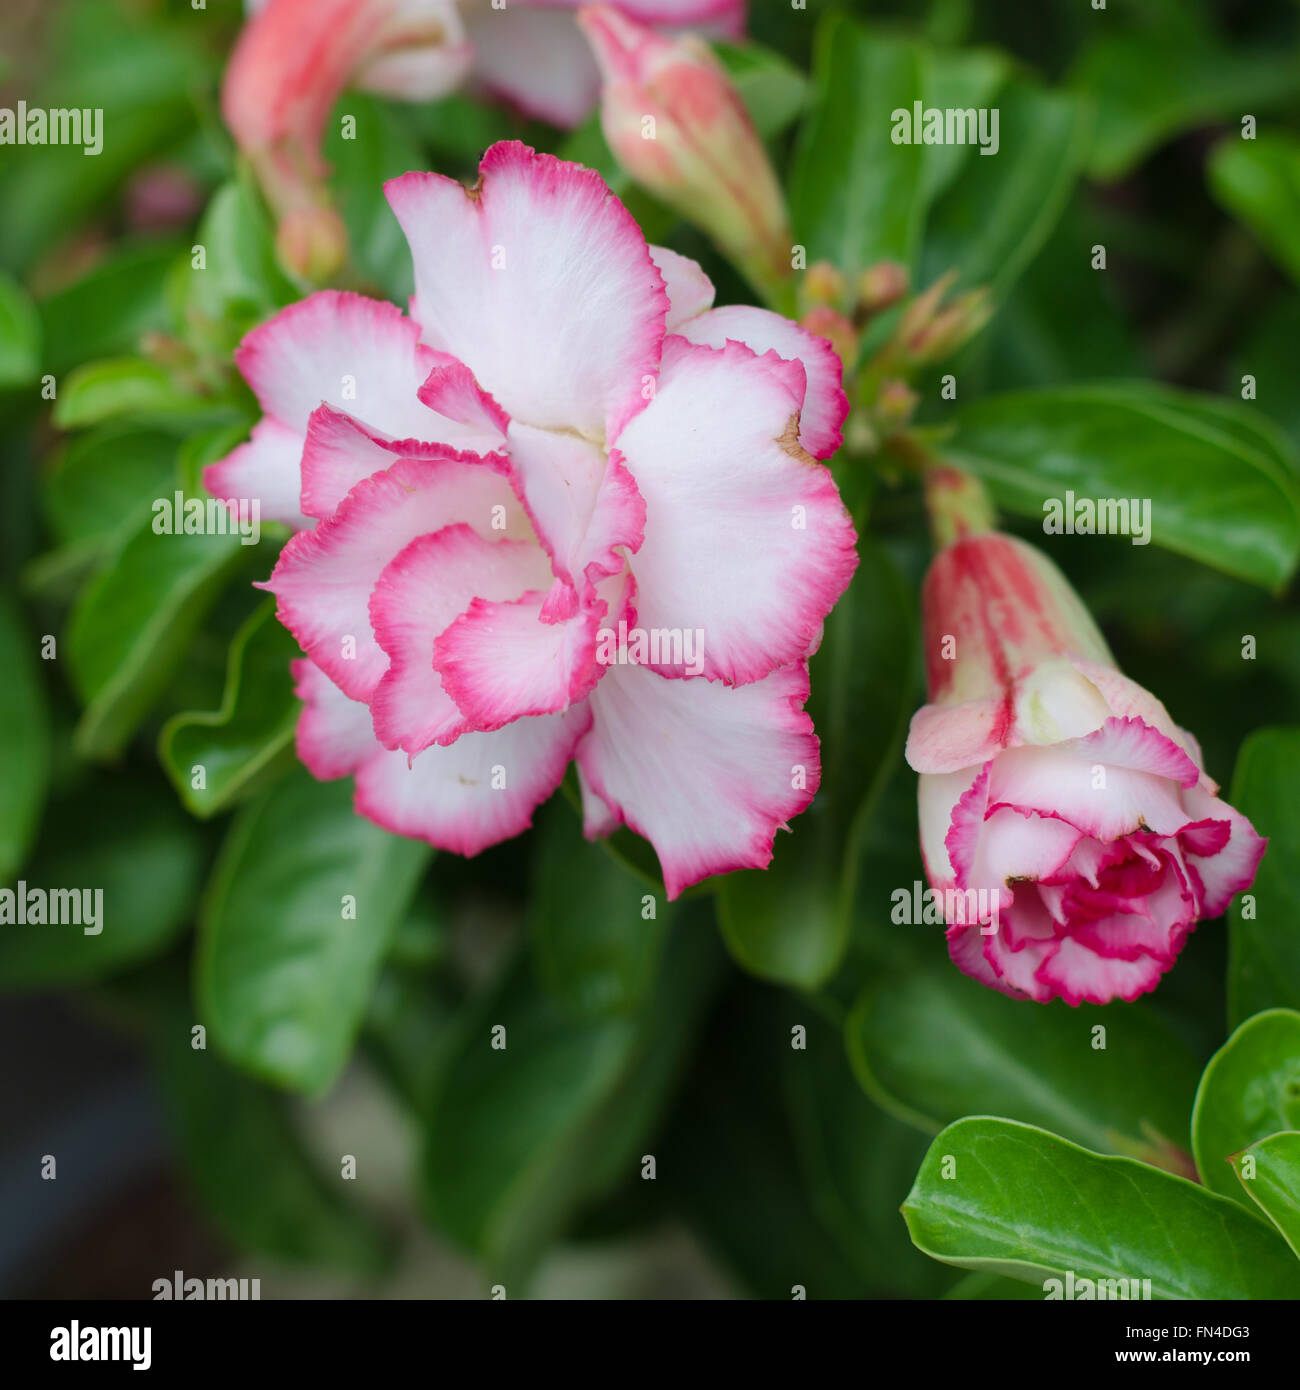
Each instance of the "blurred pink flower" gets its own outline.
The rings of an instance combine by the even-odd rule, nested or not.
[[[388,828],[469,855],[521,831],[576,757],[590,837],[626,822],[656,846],[670,897],[709,874],[768,863],[775,831],[810,802],[819,778],[818,744],[806,713],[807,659],[856,564],[854,529],[823,459],[838,446],[847,405],[832,347],[781,316],[754,307],[711,308],[714,288],[695,262],[646,242],[632,218],[595,172],[506,142],[487,151],[474,189],[434,174],[408,173],[386,187],[413,254],[416,291],[408,318],[392,305],[327,290],[288,308],[245,338],[236,359],[265,410],[249,441],[206,472],[206,485],[220,498],[259,498],[264,514],[302,528],[285,548],[267,586],[308,658],[297,665],[300,757],[319,778],[356,775],[358,810]],[[635,634],[665,639],[635,653]]]
[[[951,892],[947,937],[951,955],[961,970],[1001,992],[1044,1002],[1060,996],[1071,1004],[1134,998],[1156,986],[1199,919],[1221,915],[1233,894],[1250,886],[1265,843],[1243,816],[1217,797],[1193,736],[1176,726],[1159,700],[1118,671],[1087,610],[1063,576],[1039,551],[1008,535],[980,530],[961,535],[935,557],[922,591],[929,703],[912,719],[906,758],[919,777],[920,835],[927,872],[936,893]]]

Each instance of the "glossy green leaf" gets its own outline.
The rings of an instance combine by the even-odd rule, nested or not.
[[[1300,520],[1295,449],[1265,422],[1248,422],[1228,403],[1153,385],[1103,383],[1006,394],[985,399],[958,412],[958,436],[945,452],[984,477],[998,504],[1042,523],[1045,499],[1064,499],[1068,489],[1079,499],[1150,499],[1151,541],[1238,577],[1277,590],[1288,580],[1300,555]],[[1105,544],[1130,544],[1129,538],[1109,538]]]
[[[230,1059],[276,1085],[314,1093],[327,1089],[347,1061],[361,1023],[378,970],[432,854],[427,844],[391,835],[353,812],[350,780],[319,784],[301,769],[279,782],[242,812],[233,825],[214,870],[202,917],[197,965],[197,991],[213,1040]]]
[[[1281,1130],[1300,1129],[1300,1012],[1274,1008],[1243,1022],[1207,1065],[1196,1098],[1192,1122],[1193,1151],[1202,1182],[1210,1189],[1252,1208],[1230,1166],[1230,1157],[1264,1137]]]
[[[806,1024],[806,1033],[801,1038],[789,1037],[782,1049],[783,1090],[809,1196],[824,1226],[870,1286],[887,1296],[935,1297],[953,1283],[952,1275],[918,1257],[897,1214],[926,1149],[925,1137],[877,1107],[859,1091],[848,1063],[839,1030],[811,1016],[806,1009],[788,1010]]]
[[[850,277],[875,261],[886,258],[910,262],[918,244],[923,218],[924,145],[892,143],[891,112],[901,107],[911,113],[914,101],[922,99],[924,50],[915,42],[869,32],[840,12],[832,11],[821,20],[817,34],[809,113],[801,127],[790,185],[790,206],[796,242],[806,247],[808,265],[826,259]]]
[[[245,550],[238,534],[172,535],[154,533],[152,515],[131,533],[81,595],[70,617],[65,642],[72,682],[86,707],[76,730],[76,744],[82,755],[101,759],[119,753],[162,692],[183,659],[188,642]]]
[[[170,497],[173,490],[177,443],[173,433],[114,422],[71,439],[43,481],[43,511],[56,539],[61,546],[95,541],[97,550],[112,542],[124,529],[132,528],[146,516],[151,516],[150,505],[158,497]]]
[[[1038,1128],[1003,1119],[976,1117],[955,1122],[935,1138],[902,1210],[914,1243],[924,1252],[951,1264],[1044,1286],[1047,1279],[1150,1280],[1152,1296],[1161,1299],[1225,1299],[1294,1298],[1300,1296],[1300,1268],[1281,1239],[1238,1206],[1188,1181],[1127,1158],[1101,1156]]]
[[[988,1113],[1043,1126],[1096,1150],[1176,1163],[1175,1150],[1186,1148],[1189,1116],[1200,1070],[1198,1060],[1181,1038],[1147,1005],[1067,1006],[1063,1003],[1031,1007],[988,989],[962,974],[945,958],[889,976],[868,986],[846,1026],[849,1053],[863,1087],[882,1104],[910,1122],[933,1132],[967,1113]],[[898,932],[937,931],[938,927],[894,926]],[[1181,1167],[1190,1176],[1190,1160],[1184,1156]]]
[[[276,262],[273,225],[247,179],[235,179],[219,188],[209,202],[196,235],[196,244],[203,248],[203,268],[194,267],[192,255],[188,267],[189,301],[193,308],[213,321],[231,317],[240,322],[251,316],[264,316],[277,307],[300,297]]]
[[[729,948],[739,963],[760,977],[814,989],[834,973],[847,944],[853,899],[856,838],[872,801],[899,750],[912,694],[901,675],[913,661],[915,635],[911,596],[906,583],[881,545],[864,534],[859,541],[860,562],[849,588],[827,620],[821,646],[811,662],[809,710],[823,750],[821,785],[810,808],[793,821],[789,833],[778,833],[771,867],[723,875],[717,882],[718,916]]]
[[[1300,1259],[1300,1133],[1294,1130],[1277,1133],[1262,1139],[1231,1159],[1234,1170],[1244,1189],[1270,1219],[1296,1255]]]
[[[1216,146],[1209,164],[1210,187],[1221,204],[1248,225],[1295,280],[1300,281],[1300,139],[1287,134],[1263,133],[1248,141],[1231,136]]]
[[[771,139],[789,126],[799,115],[807,99],[808,81],[803,72],[775,51],[753,42],[741,44],[716,41],[711,45],[715,54],[726,71],[745,105],[761,137]]]
[[[224,414],[233,418],[237,413],[233,408],[180,389],[162,368],[144,359],[129,357],[90,363],[74,369],[60,387],[53,413],[54,424],[63,429],[77,429],[124,417],[178,419],[200,419]]]
[[[350,90],[342,98],[326,131],[325,154],[332,168],[331,187],[348,230],[353,260],[363,274],[380,287],[385,296],[403,304],[412,292],[413,274],[408,246],[400,227],[381,194],[383,181],[429,165],[399,114],[383,102]],[[344,139],[342,121],[350,116],[355,122],[355,133]]]
[[[1005,54],[993,49],[957,49],[929,53],[924,74],[926,105],[940,109],[978,109],[989,107],[1008,75],[1011,66]],[[962,169],[979,152],[976,147],[955,143],[925,146],[921,196],[927,206],[952,183]]]
[[[188,711],[172,716],[159,735],[159,759],[189,811],[205,818],[225,808],[258,784],[258,779],[285,762],[283,756],[290,750],[300,707],[294,695],[289,663],[301,654],[295,641],[276,619],[273,602],[254,611],[230,646],[226,684],[220,708],[214,711]]]
[[[523,955],[495,990],[477,999],[465,1019],[436,1096],[428,1129],[422,1176],[430,1214],[438,1229],[475,1253],[495,1281],[522,1281],[539,1254],[585,1205],[638,1177],[650,1134],[667,1101],[717,973],[719,952],[697,909],[680,912],[653,991],[638,1013],[579,1020],[538,987],[529,957]]]
[[[1080,174],[1087,146],[1088,125],[1078,100],[1019,81],[998,92],[999,142],[996,153],[987,155],[977,148],[970,152],[953,187],[932,208],[926,229],[923,282],[931,281],[955,267],[966,285],[989,283],[1003,294],[1038,252],[1062,214]],[[953,105],[978,107],[981,103],[971,101]]]
[[[781,1049],[790,1047],[794,1023],[807,1021],[806,1007],[792,1008],[787,994],[749,987],[731,993],[713,1019],[693,1058],[679,1104],[661,1144],[663,1159],[657,1181],[664,1185],[673,1206],[746,1292],[763,1299],[863,1299],[878,1291],[847,1255],[840,1240],[822,1222],[830,1203],[809,1191],[804,1172],[807,1150],[796,1145],[782,1082]]]
[[[1122,177],[1159,144],[1182,132],[1222,117],[1236,124],[1245,113],[1256,113],[1298,91],[1292,55],[1285,44],[1265,50],[1228,44],[1214,34],[1189,25],[1153,25],[1144,32],[1143,27],[1105,30],[1088,47],[1071,75],[1071,86],[1094,103],[1097,119],[1089,157],[1089,172],[1102,180]]]
[[[77,925],[68,899],[61,924],[0,925],[0,987],[19,989],[62,987],[103,977],[160,953],[191,919],[196,906],[203,866],[203,849],[193,824],[176,813],[160,784],[148,787],[120,776],[78,784],[50,803],[35,852],[21,871],[27,890],[77,892],[82,925]]]
[[[9,389],[29,384],[39,375],[41,342],[40,321],[34,306],[21,285],[9,275],[0,274],[0,389]]]
[[[1300,728],[1265,728],[1252,733],[1240,748],[1229,801],[1270,841],[1248,892],[1234,896],[1229,912],[1228,1004],[1230,1024],[1237,1025],[1262,1010],[1279,1006],[1300,1010],[1300,817],[1294,791],[1300,783]]]
[[[176,243],[124,247],[79,280],[38,303],[43,335],[42,370],[60,376],[77,364],[136,350],[142,332],[171,327],[164,286],[175,260],[186,251]]]
[[[529,900],[529,930],[539,976],[546,990],[577,1017],[598,1017],[628,1013],[638,1008],[653,983],[665,938],[674,910],[661,894],[648,894],[646,885],[597,844],[585,841],[578,823],[565,805],[556,803],[545,810],[542,826],[535,836],[532,885]],[[655,916],[647,920],[645,913],[653,909]]]
[[[41,673],[38,637],[28,629],[8,596],[0,595],[0,667],[6,675],[0,687],[0,764],[4,770],[0,780],[0,884],[7,883],[22,864],[36,832],[45,800],[51,754],[51,744],[46,692]]]

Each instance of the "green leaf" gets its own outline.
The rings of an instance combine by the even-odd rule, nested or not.
[[[899,107],[911,112],[914,101],[922,99],[924,50],[914,42],[869,32],[836,10],[821,19],[816,38],[810,110],[800,130],[790,186],[791,211],[796,241],[806,247],[808,264],[825,259],[851,277],[883,257],[911,263],[922,227],[925,147],[919,144],[895,145],[891,139],[891,112]]]
[[[297,291],[281,270],[275,257],[274,230],[256,194],[246,179],[232,179],[219,188],[209,202],[196,236],[196,244],[204,247],[204,265],[201,270],[188,263],[191,304],[210,320],[257,318],[299,297]]]
[[[1255,112],[1297,93],[1294,57],[1287,44],[1266,51],[1245,49],[1208,31],[1194,32],[1186,26],[1176,30],[1171,28],[1110,32],[1091,43],[1071,75],[1071,86],[1091,99],[1098,114],[1089,157],[1089,173],[1106,181],[1122,177],[1159,145],[1179,133],[1220,118],[1237,122],[1245,112]]]
[[[400,227],[379,191],[384,181],[415,169],[427,168],[427,160],[398,115],[383,102],[349,90],[341,100],[327,129],[325,153],[333,171],[330,183],[349,234],[355,266],[381,287],[385,296],[404,303],[414,289],[409,248]],[[342,118],[355,117],[355,135],[343,139]]]
[[[0,594],[0,668],[6,673],[0,688],[0,763],[5,771],[0,779],[0,883],[6,883],[22,865],[38,826],[45,800],[51,753],[47,698],[38,664],[36,637],[29,633],[9,598]]]
[[[294,696],[289,663],[300,655],[296,642],[276,619],[274,602],[267,602],[249,617],[230,645],[225,689],[220,708],[214,711],[186,711],[173,716],[163,728],[159,738],[159,759],[189,811],[203,819],[217,813],[258,785],[259,778],[284,761],[281,756],[291,747],[300,704]],[[203,787],[194,787],[195,771],[203,769]]]
[[[1253,732],[1240,747],[1229,800],[1269,842],[1247,895],[1237,894],[1229,907],[1228,1020],[1232,1026],[1269,1007],[1300,1008],[1300,826],[1294,792],[1300,781],[1300,728],[1265,728]]]
[[[79,363],[135,350],[142,332],[167,328],[170,323],[165,292],[166,280],[178,256],[185,253],[178,243],[154,244],[124,248],[76,282],[39,303],[44,341],[42,369],[60,376]]]
[[[0,389],[9,389],[27,384],[36,378],[40,369],[41,333],[39,318],[34,306],[21,285],[10,276],[0,273]]]
[[[1230,1160],[1244,1189],[1270,1219],[1296,1255],[1300,1259],[1300,1132],[1286,1131],[1263,1138]],[[1253,1165],[1246,1164],[1248,1158],[1253,1160]]]
[[[655,901],[656,917],[647,921],[643,914],[644,884],[597,844],[587,843],[568,808],[558,803],[547,808],[534,844],[532,891],[529,900],[529,931],[539,976],[546,991],[576,1017],[596,1018],[633,1012],[640,1007],[655,978],[672,911],[660,895]]]
[[[133,531],[81,595],[70,617],[65,641],[73,684],[86,707],[75,733],[76,748],[84,756],[103,759],[119,753],[166,687],[182,661],[189,642],[243,551],[239,534],[166,535],[154,533],[152,516]]]
[[[982,475],[998,504],[1042,523],[1045,499],[1064,500],[1067,489],[1080,499],[1149,499],[1152,542],[1269,589],[1280,589],[1294,570],[1300,549],[1296,453],[1270,426],[1246,419],[1227,403],[1154,385],[1100,383],[1004,394],[983,400],[958,412],[958,437],[946,452],[956,462]],[[1108,544],[1130,544],[1123,536]]]
[[[1300,281],[1300,141],[1288,134],[1264,133],[1251,140],[1229,137],[1215,147],[1208,165],[1209,184],[1216,198],[1229,211],[1249,226],[1295,281]]]
[[[58,395],[53,413],[53,421],[60,429],[77,429],[126,416],[152,418],[191,420],[209,416],[236,416],[233,407],[201,397],[180,389],[162,368],[144,359],[129,357],[89,363],[71,372]]]
[[[692,1060],[682,1100],[660,1145],[664,1154],[658,1179],[692,1228],[748,1292],[760,1298],[788,1300],[801,1288],[809,1299],[860,1299],[879,1292],[845,1254],[842,1243],[825,1227],[819,1207],[828,1203],[809,1192],[801,1166],[809,1154],[796,1146],[783,1090],[780,1048],[790,1048],[792,1024],[807,1018],[805,1007],[791,1008],[787,994],[750,987],[732,992],[713,1019]]]
[[[228,1057],[267,1081],[316,1094],[328,1088],[349,1058],[378,970],[432,853],[426,844],[391,835],[353,812],[351,781],[320,784],[300,769],[243,811],[233,824],[213,873],[201,920],[196,989],[213,1039]]]
[[[148,514],[151,501],[172,492],[178,442],[172,433],[115,422],[71,439],[43,481],[43,508],[46,519],[60,545],[94,542],[93,550],[101,550]]]
[[[770,140],[785,129],[798,117],[807,100],[808,80],[800,69],[779,54],[754,42],[739,44],[714,40],[713,51],[730,77],[761,137]]]
[[[1077,99],[1019,81],[1006,87],[998,94],[999,142],[998,153],[987,156],[977,148],[965,161],[957,181],[932,209],[926,228],[923,284],[956,267],[966,285],[991,284],[1003,295],[1041,248],[1063,212],[1079,176],[1087,146],[1088,127]],[[951,103],[961,107],[981,105],[977,101]],[[936,146],[935,151],[962,147]]]
[[[1259,1014],[1242,1024],[1208,1063],[1198,1089],[1192,1120],[1193,1154],[1205,1187],[1237,1201],[1253,1211],[1229,1165],[1230,1157],[1262,1138],[1281,1130],[1300,1129],[1300,1013],[1276,1008]]]
[[[177,1141],[185,1173],[219,1228],[241,1249],[307,1266],[326,1266],[368,1275],[380,1274],[391,1262],[391,1242],[368,1214],[343,1196],[348,1184],[322,1171],[299,1137],[287,1098],[235,1072],[211,1048],[195,1047],[193,1029],[200,1021],[181,989],[173,988],[150,1006],[149,1029],[164,1107]]]
[[[196,902],[203,865],[203,850],[194,827],[153,789],[119,776],[78,786],[50,804],[35,854],[23,871],[27,890],[73,890],[84,912],[82,923],[7,925],[0,927],[0,987],[20,989],[60,987],[97,979],[163,951],[190,919]],[[97,912],[94,899],[81,897],[82,890],[102,893]],[[87,917],[94,916],[99,930],[86,934]]]
[[[535,986],[528,954],[523,954],[498,987],[477,999],[466,1017],[434,1102],[422,1172],[428,1206],[438,1230],[477,1254],[494,1281],[523,1281],[539,1254],[582,1208],[637,1177],[649,1134],[664,1107],[717,974],[718,950],[697,911],[680,910],[653,992],[637,1014],[579,1020]]]
[[[968,1113],[988,1113],[1043,1126],[1098,1151],[1154,1157],[1186,1145],[1188,1117],[1200,1070],[1198,1060],[1177,1034],[1146,1005],[1067,1006],[1062,1003],[1032,1008],[986,988],[959,973],[945,958],[887,976],[867,987],[845,1028],[849,1054],[862,1086],[881,1104],[908,1121],[932,1132]]]
[[[835,972],[847,944],[852,910],[858,832],[900,747],[904,723],[911,711],[911,691],[898,673],[908,669],[916,643],[910,589],[883,548],[864,533],[859,540],[860,564],[848,589],[827,620],[822,644],[811,663],[809,710],[822,745],[822,781],[811,807],[792,822],[790,834],[777,834],[772,865],[766,870],[740,871],[719,878],[717,888],[719,918],[728,947],[740,965],[765,979],[816,989]]]
[[[918,1257],[897,1214],[926,1148],[926,1138],[875,1106],[858,1089],[846,1058],[838,1029],[808,1018],[803,1047],[794,1046],[792,1039],[782,1050],[783,1090],[809,1196],[824,1226],[865,1280],[883,1296],[935,1297],[953,1283],[952,1275]],[[796,1010],[791,1017],[807,1018],[806,1010]]]
[[[1238,1206],[1185,1180],[1127,1158],[1098,1155],[1043,1130],[1004,1119],[974,1117],[955,1122],[935,1138],[902,1210],[913,1240],[920,1249],[943,1262],[1042,1285],[1048,1278],[1106,1280],[1150,1279],[1153,1297],[1164,1299],[1223,1299],[1294,1298],[1300,1295],[1300,1270],[1283,1241]]]

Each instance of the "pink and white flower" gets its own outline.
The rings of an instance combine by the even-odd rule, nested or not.
[[[413,251],[416,291],[410,310],[327,290],[290,307],[248,335],[236,358],[265,411],[250,440],[206,473],[216,496],[261,499],[263,514],[298,526],[266,586],[307,657],[297,664],[300,757],[318,777],[356,776],[357,810],[390,829],[469,855],[521,831],[576,757],[589,837],[626,823],[656,846],[670,897],[710,874],[768,863],[775,832],[809,803],[819,780],[818,744],[806,713],[807,659],[856,564],[855,533],[826,466],[847,411],[839,360],[827,342],[761,308],[712,309],[713,287],[695,262],[647,243],[633,220],[595,172],[508,142],[488,150],[473,190],[438,175],[412,172],[387,184],[387,195]],[[704,632],[700,676],[661,654],[655,665],[602,662],[600,633],[620,626]]]
[[[981,530],[960,536],[936,556],[925,582],[923,600],[929,702],[912,720],[906,758],[919,777],[920,834],[927,872],[935,892],[962,894],[947,901],[993,904],[948,925],[951,957],[964,972],[1006,994],[1045,1002],[1060,996],[1072,1005],[1130,999],[1154,988],[1199,919],[1221,915],[1233,895],[1251,884],[1266,843],[1241,814],[1218,798],[1194,738],[1175,725],[1161,702],[1118,670],[1087,611],[1062,575],[1040,552],[1008,535]]]

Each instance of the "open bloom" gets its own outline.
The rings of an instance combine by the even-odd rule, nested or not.
[[[710,308],[714,289],[695,262],[646,243],[634,221],[595,172],[507,142],[487,151],[474,190],[436,174],[410,173],[387,184],[388,198],[413,250],[416,292],[410,313],[353,294],[324,291],[288,308],[246,337],[236,359],[265,410],[249,441],[206,472],[216,496],[260,499],[264,515],[298,526],[266,586],[277,595],[279,615],[307,654],[297,665],[300,757],[319,778],[356,775],[357,809],[386,827],[468,855],[521,831],[576,757],[590,837],[626,822],[656,846],[670,896],[711,873],[767,864],[775,831],[808,804],[819,780],[818,746],[806,713],[807,658],[856,563],[854,531],[826,466],[847,411],[837,356],[827,343],[777,315],[751,307]]]
[[[1217,797],[1194,738],[1175,725],[1159,700],[1117,670],[1095,625],[1064,577],[1040,552],[1008,535],[986,532],[962,536],[938,554],[925,581],[923,599],[929,703],[912,719],[906,759],[919,774],[920,840],[931,885],[948,903],[948,949],[961,970],[1001,992],[1045,1002],[1059,996],[1071,1004],[1134,998],[1156,986],[1199,919],[1222,914],[1234,893],[1250,885],[1265,843],[1242,815]]]

